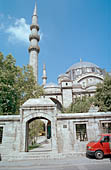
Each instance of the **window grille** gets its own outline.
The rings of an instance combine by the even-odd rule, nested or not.
[[[87,137],[86,124],[76,124],[76,139],[82,141],[87,141],[89,139]]]
[[[102,129],[103,133],[111,133],[111,123],[102,123]]]
[[[0,127],[0,145],[2,143],[3,131],[3,127]]]

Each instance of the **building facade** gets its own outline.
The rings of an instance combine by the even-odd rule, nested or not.
[[[51,83],[44,85],[45,94],[44,96],[51,99],[57,103],[58,103],[64,106],[65,107],[67,107],[78,97],[82,98],[84,96],[92,96],[94,95],[96,91],[96,87],[97,83],[102,83],[104,79],[105,73],[106,72],[93,63],[80,61],[80,62],[73,65],[67,70],[65,74],[62,74],[58,76],[58,84]]]
[[[81,60],[80,61],[80,62],[74,64],[68,69],[67,69],[65,73],[58,76],[58,84],[52,83],[47,83],[46,67],[44,63],[43,68],[43,76],[42,76],[44,91],[45,92],[44,96],[45,98],[49,98],[54,102],[60,106],[68,107],[74,100],[78,97],[82,98],[82,96],[92,96],[95,94],[96,88],[97,83],[99,83],[103,82],[105,71],[97,66],[98,65],[89,62],[85,62]],[[32,25],[30,26],[31,32],[30,36],[29,34],[30,45],[29,50],[29,54],[30,58],[29,63],[33,68],[35,78],[38,83],[38,56],[40,49],[38,45],[39,40],[40,38],[38,34],[39,27],[38,24],[37,10],[37,6],[35,4],[35,6],[32,18]]]

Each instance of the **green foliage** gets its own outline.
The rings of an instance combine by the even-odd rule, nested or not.
[[[90,106],[96,102],[96,99],[93,97],[88,97],[84,96],[84,98],[83,96],[81,100],[81,98],[76,98],[74,102],[67,108],[65,109],[64,107],[63,112],[64,113],[81,113],[88,112],[90,108]]]
[[[43,94],[43,88],[36,84],[35,78],[33,74],[33,70],[31,66],[27,65],[28,66],[24,66],[22,69],[22,70],[19,80],[20,80],[17,88],[19,89],[21,93],[20,98],[20,104],[22,104],[27,100],[30,98],[36,98],[41,97],[39,96]]]
[[[107,74],[103,82],[104,83],[99,83],[97,86],[97,88],[95,96],[97,100],[97,104],[99,107],[99,111],[105,111],[103,112],[110,111],[111,111],[111,76]]]
[[[31,150],[37,148],[41,146],[40,144],[32,144],[34,145],[29,145],[28,148],[28,150]]]
[[[101,83],[97,84],[97,86],[96,93],[94,97],[83,97],[82,99],[78,98],[77,97],[74,103],[73,103],[66,109],[63,108],[63,113],[79,113],[88,112],[90,107],[91,107],[92,104],[99,107],[99,111],[104,112],[111,111],[111,76],[108,74],[106,74],[106,76],[103,82],[104,83]]]
[[[41,120],[37,120],[37,119],[33,121],[29,124],[29,141],[32,141],[33,142],[32,145],[36,143],[37,142],[37,138],[41,132],[42,133],[44,130],[44,122]]]
[[[0,53],[0,114],[18,114],[19,112],[20,105],[22,105],[27,99],[32,98],[38,98],[43,92],[43,88],[36,84],[35,78],[33,75],[32,67],[30,66],[25,66],[22,68],[19,67],[15,65],[16,63],[16,62],[12,55],[10,53],[5,59],[2,53]]]

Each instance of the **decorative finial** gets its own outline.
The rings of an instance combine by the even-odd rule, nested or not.
[[[47,65],[43,64],[43,70],[46,70],[46,66]]]
[[[80,57],[80,62],[82,62],[82,59]]]
[[[36,16],[37,14],[37,3],[35,1],[35,6],[33,14],[34,15]]]

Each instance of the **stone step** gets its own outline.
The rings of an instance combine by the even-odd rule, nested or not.
[[[2,160],[4,161],[8,160],[6,161],[23,160],[35,160],[50,159],[60,159],[68,157],[70,158],[71,157],[77,158],[79,155],[79,157],[81,156],[85,156],[85,153],[73,153],[75,152],[67,153],[63,153],[47,152],[37,152],[39,153],[35,152],[21,152],[17,153],[14,153],[10,155],[4,155],[2,156]]]

